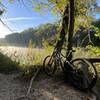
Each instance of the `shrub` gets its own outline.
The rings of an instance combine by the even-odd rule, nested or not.
[[[0,54],[0,72],[4,71],[9,72],[15,70],[17,70],[19,65],[18,64],[17,62],[11,60],[8,56],[4,55],[1,53]]]

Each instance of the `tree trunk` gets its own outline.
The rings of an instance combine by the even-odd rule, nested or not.
[[[57,43],[56,47],[58,51],[61,51],[62,46],[65,40],[65,37],[68,30],[69,16],[69,12],[68,8],[69,10],[68,6],[69,5],[67,5],[64,12],[62,24],[62,28],[60,34],[60,38]]]
[[[70,7],[69,8],[70,11],[69,12],[68,52],[67,52],[67,55],[69,55],[67,58],[68,61],[70,61],[72,59],[72,52],[71,51],[72,50],[72,46],[73,46],[73,32],[74,32],[74,0],[70,0],[70,3],[69,4]],[[69,54],[70,54],[70,55]]]

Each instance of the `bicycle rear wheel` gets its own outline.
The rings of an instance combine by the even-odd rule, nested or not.
[[[87,60],[85,59],[79,58],[81,59],[76,59],[71,61],[71,63],[73,67],[76,72],[75,77],[74,75],[74,80],[73,84],[80,89],[84,90],[88,90],[92,89],[95,85],[97,80],[97,71],[94,65]]]
[[[48,76],[53,76],[54,75],[57,68],[56,64],[56,60],[51,56],[49,55],[44,59],[43,64],[43,68],[45,72]]]

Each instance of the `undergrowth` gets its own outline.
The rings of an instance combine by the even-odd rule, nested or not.
[[[10,72],[15,70],[19,70],[18,69],[19,64],[15,61],[11,60],[8,56],[4,55],[1,53],[0,54],[0,72]]]

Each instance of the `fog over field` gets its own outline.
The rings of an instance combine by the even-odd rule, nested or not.
[[[8,56],[9,57],[13,60],[20,61],[22,64],[22,62],[25,63],[22,61],[26,61],[28,58],[28,57],[32,59],[34,59],[35,55],[43,51],[43,49],[37,48],[32,48],[34,49],[31,48],[23,47],[9,46],[0,46],[0,52],[3,53],[3,54]]]
[[[18,53],[16,54],[20,54],[23,55],[27,52],[28,48],[27,47],[23,47],[9,46],[0,46],[0,52],[2,52],[4,54],[8,54],[8,55],[13,53],[16,52]],[[33,52],[39,52],[43,50],[44,49],[37,48],[33,48]]]

